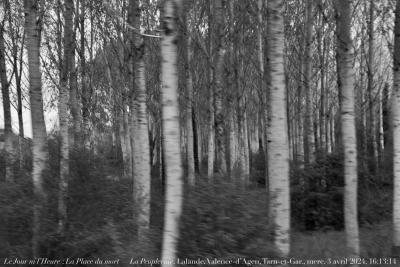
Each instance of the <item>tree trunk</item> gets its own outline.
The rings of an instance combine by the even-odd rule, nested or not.
[[[325,71],[325,65],[326,45],[325,38],[323,38],[324,32],[323,30],[325,25],[324,20],[321,15],[320,17],[322,22],[320,26],[318,39],[319,41],[318,47],[320,68],[320,85],[321,89],[320,106],[319,122],[320,136],[320,148],[323,154],[326,154],[325,122],[326,116],[326,104]],[[323,8],[321,5],[321,10]]]
[[[89,143],[90,145],[89,136],[90,136],[89,129],[89,113],[90,107],[89,109],[90,97],[89,92],[87,84],[87,70],[86,66],[85,45],[85,4],[89,2],[82,0],[80,0],[80,32],[80,54],[81,76],[81,91],[82,113],[82,118],[83,122],[82,127],[82,135],[81,137],[85,148],[89,149]]]
[[[186,119],[187,143],[187,151],[188,181],[188,185],[195,186],[195,170],[194,153],[193,130],[192,118],[193,96],[193,85],[191,69],[192,62],[191,61],[192,56],[191,47],[191,37],[189,33],[189,22],[186,16],[186,23],[187,38],[186,43],[186,62],[187,66],[186,71],[186,78],[187,82],[186,84],[187,94]]]
[[[180,138],[178,95],[177,56],[177,27],[176,23],[178,16],[178,11],[181,7],[181,2],[178,0],[167,0],[164,5],[163,24],[163,34],[161,42],[161,47],[162,63],[161,68],[162,72],[161,76],[163,89],[162,90],[162,115],[164,142],[164,148],[166,165],[166,193],[163,238],[161,258],[162,262],[161,266],[175,266],[167,263],[173,261],[177,258],[177,245],[179,234],[179,222],[182,210],[183,192],[182,172],[182,167],[179,142]]]
[[[366,128],[367,126],[368,150],[370,171],[375,172],[376,168],[377,154],[376,131],[375,118],[375,112],[374,97],[375,99],[374,80],[375,65],[374,54],[374,40],[375,36],[374,31],[374,1],[370,0],[369,17],[369,37],[368,60],[368,111],[369,109]]]
[[[224,95],[223,88],[223,77],[224,65],[223,67],[225,51],[226,52],[224,44],[225,40],[223,27],[224,19],[223,5],[222,0],[215,0],[215,27],[216,31],[215,42],[215,46],[217,53],[214,63],[215,63],[215,80],[214,84],[215,88],[215,127],[216,155],[217,171],[222,173],[226,173],[227,169],[226,165],[225,144],[225,120],[223,112],[223,99]]]
[[[10,99],[9,84],[7,77],[7,73],[5,59],[5,53],[6,55],[4,40],[4,23],[1,23],[0,28],[0,78],[2,93],[3,104],[4,124],[4,130],[5,144],[4,148],[5,154],[5,173],[6,171],[5,180],[8,182],[13,182],[14,179],[12,171],[13,156],[12,133],[11,113],[10,106]]]
[[[78,91],[77,70],[75,57],[76,43],[76,29],[78,25],[78,16],[75,16],[74,26],[72,32],[72,37],[70,40],[70,65],[69,84],[70,90],[69,101],[73,124],[73,140],[69,144],[76,148],[81,144],[81,125],[82,119],[78,103]],[[78,7],[78,0],[76,0],[76,4]]]
[[[394,47],[393,58],[394,62],[393,71],[393,95],[392,104],[393,116],[392,114],[393,122],[393,164],[394,186],[393,197],[394,195],[393,206],[393,233],[392,256],[400,257],[400,0],[397,0],[396,5],[394,35]]]
[[[58,112],[59,110],[60,138],[60,173],[59,188],[58,211],[58,233],[62,236],[64,236],[67,219],[67,206],[68,182],[70,169],[69,168],[69,145],[68,122],[68,96],[69,92],[68,87],[68,80],[71,68],[71,56],[72,30],[72,16],[74,7],[73,0],[65,0],[64,22],[64,57],[61,68],[61,75],[59,99]]]
[[[43,186],[43,170],[44,172],[47,157],[46,132],[43,109],[42,91],[40,63],[40,46],[41,24],[41,20],[37,19],[39,15],[39,0],[24,0],[25,16],[25,26],[27,42],[29,81],[29,90],[31,109],[32,133],[32,163],[33,161],[32,175],[35,199],[33,206],[33,222],[32,245],[32,254],[33,258],[38,258],[40,253],[39,248],[41,221],[44,206],[47,198]]]
[[[267,52],[268,58],[268,68],[270,80],[268,86],[270,89],[270,115],[268,123],[268,153],[269,201],[269,207],[270,217],[275,226],[275,245],[280,257],[288,257],[290,250],[290,206],[289,183],[289,152],[287,119],[285,78],[284,67],[284,25],[283,12],[284,6],[282,0],[270,0],[268,3],[269,14],[267,28],[267,36],[269,36],[269,43]]]
[[[133,153],[133,158],[134,165],[133,169],[134,193],[134,198],[136,206],[136,212],[135,217],[138,229],[138,240],[143,241],[149,229],[150,223],[150,191],[151,177],[150,152],[148,126],[148,119],[146,97],[146,87],[144,57],[145,49],[143,37],[137,33],[133,36],[134,48],[133,46],[134,64],[134,88],[130,88],[135,91],[136,97],[132,111],[135,122],[133,131],[131,133],[134,142]],[[130,7],[133,17],[133,27],[140,29],[141,8],[139,6],[139,1],[130,1]]]
[[[208,69],[208,73],[209,95],[208,102],[209,110],[208,132],[207,167],[208,165],[207,175],[210,183],[213,179],[214,172],[215,142],[215,133],[214,128],[215,124],[214,109],[214,91],[211,62],[211,58],[209,60],[210,65]],[[212,46],[212,42],[211,19],[211,0],[209,0],[208,29],[209,38],[208,51],[210,58],[213,49]]]
[[[341,121],[342,139],[344,151],[344,171],[345,181],[344,204],[345,227],[347,246],[347,252],[349,257],[358,257],[360,252],[359,245],[359,236],[357,210],[357,153],[354,108],[354,80],[353,65],[354,56],[353,47],[350,30],[351,20],[351,7],[350,0],[336,0],[337,21],[337,51],[339,58],[338,67],[341,84]]]
[[[311,100],[311,94],[312,65],[312,41],[313,5],[313,0],[307,0],[306,3],[307,7],[306,12],[306,17],[307,17],[305,29],[306,31],[306,44],[305,51],[306,51],[304,63],[305,69],[305,75],[304,73],[305,80],[304,84],[305,88],[305,106],[306,110],[304,121],[304,156],[305,164],[307,165],[313,162],[315,157],[315,146],[313,132],[313,116]]]

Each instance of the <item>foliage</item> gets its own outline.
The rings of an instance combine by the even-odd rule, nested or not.
[[[274,255],[271,244],[272,236],[272,228],[268,220],[268,208],[267,196],[264,190],[258,189],[246,190],[238,188],[230,183],[224,182],[219,182],[213,185],[205,183],[203,179],[193,188],[188,189],[181,223],[179,249],[179,257],[195,259],[200,258],[231,258],[243,257],[254,258]]]
[[[338,230],[343,229],[343,190],[344,186],[343,169],[343,157],[338,153],[317,158],[315,162],[309,166],[305,168],[292,169],[291,178],[291,193],[292,217],[296,228],[303,230],[315,230],[319,229],[324,230],[333,229]],[[392,197],[390,187],[387,183],[390,175],[386,172],[379,172],[379,174],[372,174],[360,167],[359,174],[358,200],[359,214],[359,221],[361,225],[368,224],[374,224],[389,219],[391,212],[391,201]]]

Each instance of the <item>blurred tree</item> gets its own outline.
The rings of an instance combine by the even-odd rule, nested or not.
[[[73,0],[65,0],[64,5],[64,55],[61,65],[59,101],[58,107],[60,131],[60,165],[59,196],[58,206],[59,220],[58,233],[64,237],[67,218],[67,206],[68,182],[70,174],[69,161],[69,143],[68,120],[68,110],[69,90],[68,85],[71,66],[71,51],[73,42],[72,37],[73,24],[72,17],[74,8],[74,4]]]
[[[31,110],[32,132],[32,163],[33,161],[32,176],[35,199],[33,206],[33,222],[32,245],[32,256],[37,259],[40,255],[40,233],[42,217],[44,210],[44,206],[47,200],[46,193],[43,186],[43,174],[46,164],[47,157],[46,132],[43,109],[42,88],[40,64],[40,43],[42,26],[43,6],[40,5],[41,1],[37,0],[24,0],[25,16],[25,27],[27,43],[29,80],[29,90]]]
[[[180,151],[180,130],[177,83],[178,79],[177,74],[177,21],[182,5],[180,0],[167,0],[164,4],[163,15],[162,20],[163,32],[161,44],[161,50],[162,62],[161,66],[162,98],[162,119],[165,157],[166,179],[165,211],[161,259],[163,262],[160,266],[171,266],[170,261],[176,259],[177,253],[177,245],[179,233],[179,224],[182,208],[183,194],[182,167]]]
[[[269,213],[272,221],[275,226],[275,245],[280,256],[287,257],[290,251],[290,207],[289,184],[289,147],[287,131],[287,120],[285,76],[284,63],[284,31],[283,4],[283,0],[272,0],[268,2],[268,10],[267,33],[269,40],[267,52],[269,77],[268,83],[270,100],[270,115],[268,123],[268,168],[269,190]]]
[[[312,48],[313,38],[312,34],[313,28],[313,0],[306,0],[306,13],[305,36],[305,42],[304,75],[305,101],[304,133],[304,156],[305,164],[309,164],[315,160],[315,145],[316,141],[313,134],[313,113],[311,100],[312,94]]]
[[[350,32],[351,22],[351,13],[352,9],[350,0],[338,0],[335,2],[337,25],[336,33],[337,37],[338,71],[338,75],[341,83],[340,87],[341,93],[341,120],[342,126],[341,128],[343,140],[344,156],[344,173],[345,181],[344,204],[344,210],[347,252],[349,257],[358,257],[360,252],[359,243],[359,236],[357,210],[357,184],[358,180],[357,169],[357,154],[354,109],[354,80],[352,63],[354,59],[354,51]]]

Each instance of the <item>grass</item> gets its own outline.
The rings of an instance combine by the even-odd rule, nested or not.
[[[291,257],[295,259],[308,260],[316,260],[320,259],[325,260],[332,259],[345,259],[346,251],[345,231],[329,231],[327,232],[296,232],[292,234],[291,252]],[[369,264],[371,258],[379,258],[381,259],[390,257],[391,245],[392,240],[391,235],[391,226],[390,222],[386,222],[379,224],[361,228],[360,231],[360,245],[361,257],[365,259],[368,263],[361,266],[372,266],[376,267],[381,266],[397,266],[399,265],[377,264]],[[314,267],[323,266],[350,266],[347,264],[313,264]],[[289,266],[305,266],[293,264]]]

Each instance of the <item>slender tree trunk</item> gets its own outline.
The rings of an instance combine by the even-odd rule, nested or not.
[[[275,226],[275,246],[280,256],[287,257],[290,251],[290,206],[289,183],[289,152],[287,119],[285,78],[284,67],[284,27],[283,10],[284,6],[282,0],[268,0],[269,17],[268,15],[267,33],[269,40],[268,51],[267,51],[270,76],[270,80],[268,86],[270,89],[270,105],[271,111],[268,123],[268,150],[269,194],[270,198],[269,203],[269,210],[272,221]]]
[[[5,178],[7,182],[13,182],[14,179],[12,171],[13,154],[12,135],[11,113],[10,106],[10,97],[9,86],[10,84],[7,78],[7,73],[5,59],[5,54],[6,54],[4,42],[4,21],[0,26],[0,80],[1,84],[3,105],[4,123],[4,130],[5,144],[4,148],[5,154],[5,168],[6,173]]]
[[[305,164],[308,165],[314,161],[315,145],[313,133],[313,116],[311,100],[312,88],[311,89],[312,67],[312,41],[313,5],[313,0],[306,0],[306,17],[307,17],[305,29],[306,33],[306,46],[305,51],[306,51],[304,63],[305,68],[305,72],[304,76],[305,80],[304,84],[305,88],[305,102],[306,108],[305,106],[304,130],[304,156]]]
[[[200,173],[200,166],[202,157],[201,156],[201,139],[197,127],[198,122],[194,105],[194,99],[193,99],[191,115],[192,115],[192,121],[193,141],[193,149],[194,165],[195,171],[196,173]]]
[[[368,150],[368,154],[370,158],[369,162],[370,170],[375,173],[377,162],[377,153],[376,132],[375,117],[375,113],[374,96],[375,98],[374,79],[375,64],[374,55],[374,41],[375,37],[374,30],[374,1],[370,0],[369,15],[369,33],[368,64],[368,112],[369,110],[367,121],[367,132],[368,144],[369,148]]]
[[[243,121],[242,126],[243,128],[242,133],[243,133],[242,140],[242,145],[243,153],[244,159],[243,157],[244,163],[244,172],[242,176],[243,181],[241,181],[243,185],[247,185],[249,183],[250,171],[250,150],[249,141],[248,124],[247,115],[245,110],[243,108]]]
[[[336,0],[337,20],[337,52],[339,56],[338,67],[342,91],[341,95],[342,99],[341,110],[341,125],[344,153],[344,171],[345,181],[344,204],[345,230],[346,234],[347,252],[349,257],[358,257],[360,252],[359,245],[359,236],[357,210],[357,153],[354,108],[354,85],[353,62],[354,56],[353,47],[350,30],[352,10],[350,0]]]
[[[58,211],[58,233],[64,237],[67,220],[67,205],[68,183],[70,170],[69,165],[69,145],[68,122],[68,96],[69,92],[68,87],[68,80],[71,68],[71,62],[70,57],[71,53],[72,25],[72,16],[74,7],[73,0],[65,0],[64,22],[64,57],[61,68],[61,74],[60,89],[58,110],[59,112],[60,136],[60,173],[59,188]]]
[[[377,113],[377,142],[378,162],[378,167],[382,167],[383,162],[384,140],[383,121],[383,107],[382,103],[383,103],[382,99],[382,95],[383,89],[379,90],[378,94]]]
[[[180,137],[178,94],[177,57],[177,27],[176,23],[178,16],[178,11],[181,7],[181,2],[178,0],[167,0],[164,5],[163,30],[163,36],[161,42],[162,68],[162,76],[161,74],[163,88],[162,93],[162,114],[165,156],[166,164],[166,202],[164,221],[163,240],[161,258],[162,262],[161,266],[173,266],[175,265],[166,261],[174,261],[177,256],[177,245],[179,234],[179,221],[182,210],[183,190],[182,173],[183,175],[179,143]]]
[[[75,57],[76,43],[76,30],[78,23],[78,17],[76,14],[75,18],[74,25],[72,32],[72,37],[70,40],[70,65],[69,84],[70,92],[69,99],[70,109],[72,117],[73,129],[73,140],[69,144],[76,148],[81,144],[81,140],[80,140],[82,132],[81,131],[81,125],[82,119],[78,103],[78,91],[77,70]],[[78,9],[78,2],[80,1],[76,0],[76,5]]]
[[[319,42],[318,47],[319,47],[320,78],[321,95],[320,100],[320,113],[319,118],[320,140],[320,148],[324,155],[325,154],[326,154],[325,122],[326,116],[326,102],[325,97],[326,99],[325,76],[325,64],[326,44],[324,38],[323,39],[324,32],[323,30],[325,25],[324,20],[321,15],[321,29],[319,30],[319,34],[318,38]],[[322,11],[322,6],[321,9]]]
[[[298,137],[297,135],[298,143],[298,157],[299,167],[302,168],[304,167],[305,158],[304,143],[305,138],[304,137],[304,118],[302,118],[303,110],[302,106],[304,91],[304,53],[300,51],[299,60],[299,74],[298,78],[297,99],[297,103],[296,110],[297,114],[296,117],[298,125]],[[302,50],[305,48],[306,40],[305,36],[303,36],[302,39]]]
[[[393,197],[394,195],[393,204],[393,234],[392,255],[396,257],[400,257],[400,0],[396,0],[394,36],[394,47],[393,58],[394,62],[393,71],[393,89],[392,108],[393,116],[392,114],[393,122],[393,164],[394,186]]]
[[[217,54],[214,62],[215,64],[215,80],[214,84],[215,88],[215,108],[216,106],[215,115],[215,125],[216,155],[217,171],[223,173],[227,171],[226,163],[225,146],[225,120],[223,112],[223,99],[224,95],[223,88],[223,76],[224,66],[223,66],[225,51],[226,53],[224,42],[225,42],[223,26],[224,28],[224,19],[223,4],[222,0],[215,0],[215,24],[216,34],[215,39]]]
[[[187,38],[186,47],[186,60],[187,64],[186,73],[186,78],[187,82],[186,84],[187,94],[186,119],[187,143],[187,153],[188,177],[188,181],[189,185],[194,186],[195,184],[195,170],[194,153],[193,130],[192,118],[193,96],[193,85],[191,69],[192,61],[191,63],[192,58],[191,45],[191,37],[189,33],[189,23],[186,15],[186,23]]]
[[[88,81],[86,63],[86,58],[85,54],[86,49],[85,42],[86,37],[85,36],[85,11],[87,2],[84,0],[80,0],[80,32],[80,54],[81,76],[81,91],[82,113],[82,118],[83,122],[82,127],[82,139],[83,143],[88,150],[90,142],[89,137],[90,135],[89,130],[89,115],[90,107],[89,109],[90,97],[88,87]]]
[[[264,109],[266,108],[263,95],[265,94],[265,86],[264,63],[263,39],[263,20],[262,16],[263,6],[263,0],[258,0],[258,7],[257,11],[258,25],[257,37],[258,47],[258,57],[259,71],[260,79],[259,83],[261,96],[260,99],[259,122],[258,121],[259,127],[259,136],[260,140],[259,145],[260,151],[265,152],[264,145],[265,142],[261,141],[265,138],[264,130],[265,132],[265,119],[266,119],[264,115],[265,113]]]
[[[237,161],[236,148],[235,118],[234,120],[235,115],[234,98],[236,92],[235,79],[235,51],[234,47],[235,33],[234,21],[235,23],[234,2],[229,0],[229,13],[230,17],[229,30],[230,41],[229,48],[229,75],[227,80],[229,89],[228,96],[228,116],[229,124],[228,122],[229,130],[229,177],[233,180],[233,170]]]
[[[208,102],[209,110],[208,133],[208,143],[207,164],[208,168],[207,172],[209,181],[212,181],[214,173],[214,168],[215,146],[215,133],[214,128],[215,124],[214,109],[214,91],[212,70],[211,63],[211,57],[209,60],[210,65],[208,69],[208,73],[209,95]],[[212,34],[211,25],[212,27],[211,18],[211,13],[212,15],[211,8],[212,2],[209,0],[208,21],[209,41],[208,50],[210,57],[213,50],[212,45]]]
[[[31,109],[32,133],[32,163],[33,161],[32,175],[35,199],[33,206],[33,222],[32,245],[32,257],[37,259],[40,255],[39,246],[41,223],[41,218],[44,210],[43,209],[47,198],[43,186],[43,170],[44,172],[47,157],[46,132],[43,109],[40,61],[40,46],[41,24],[41,20],[37,19],[39,15],[39,0],[24,0],[25,14],[25,25],[27,40],[29,83],[29,90]]]

